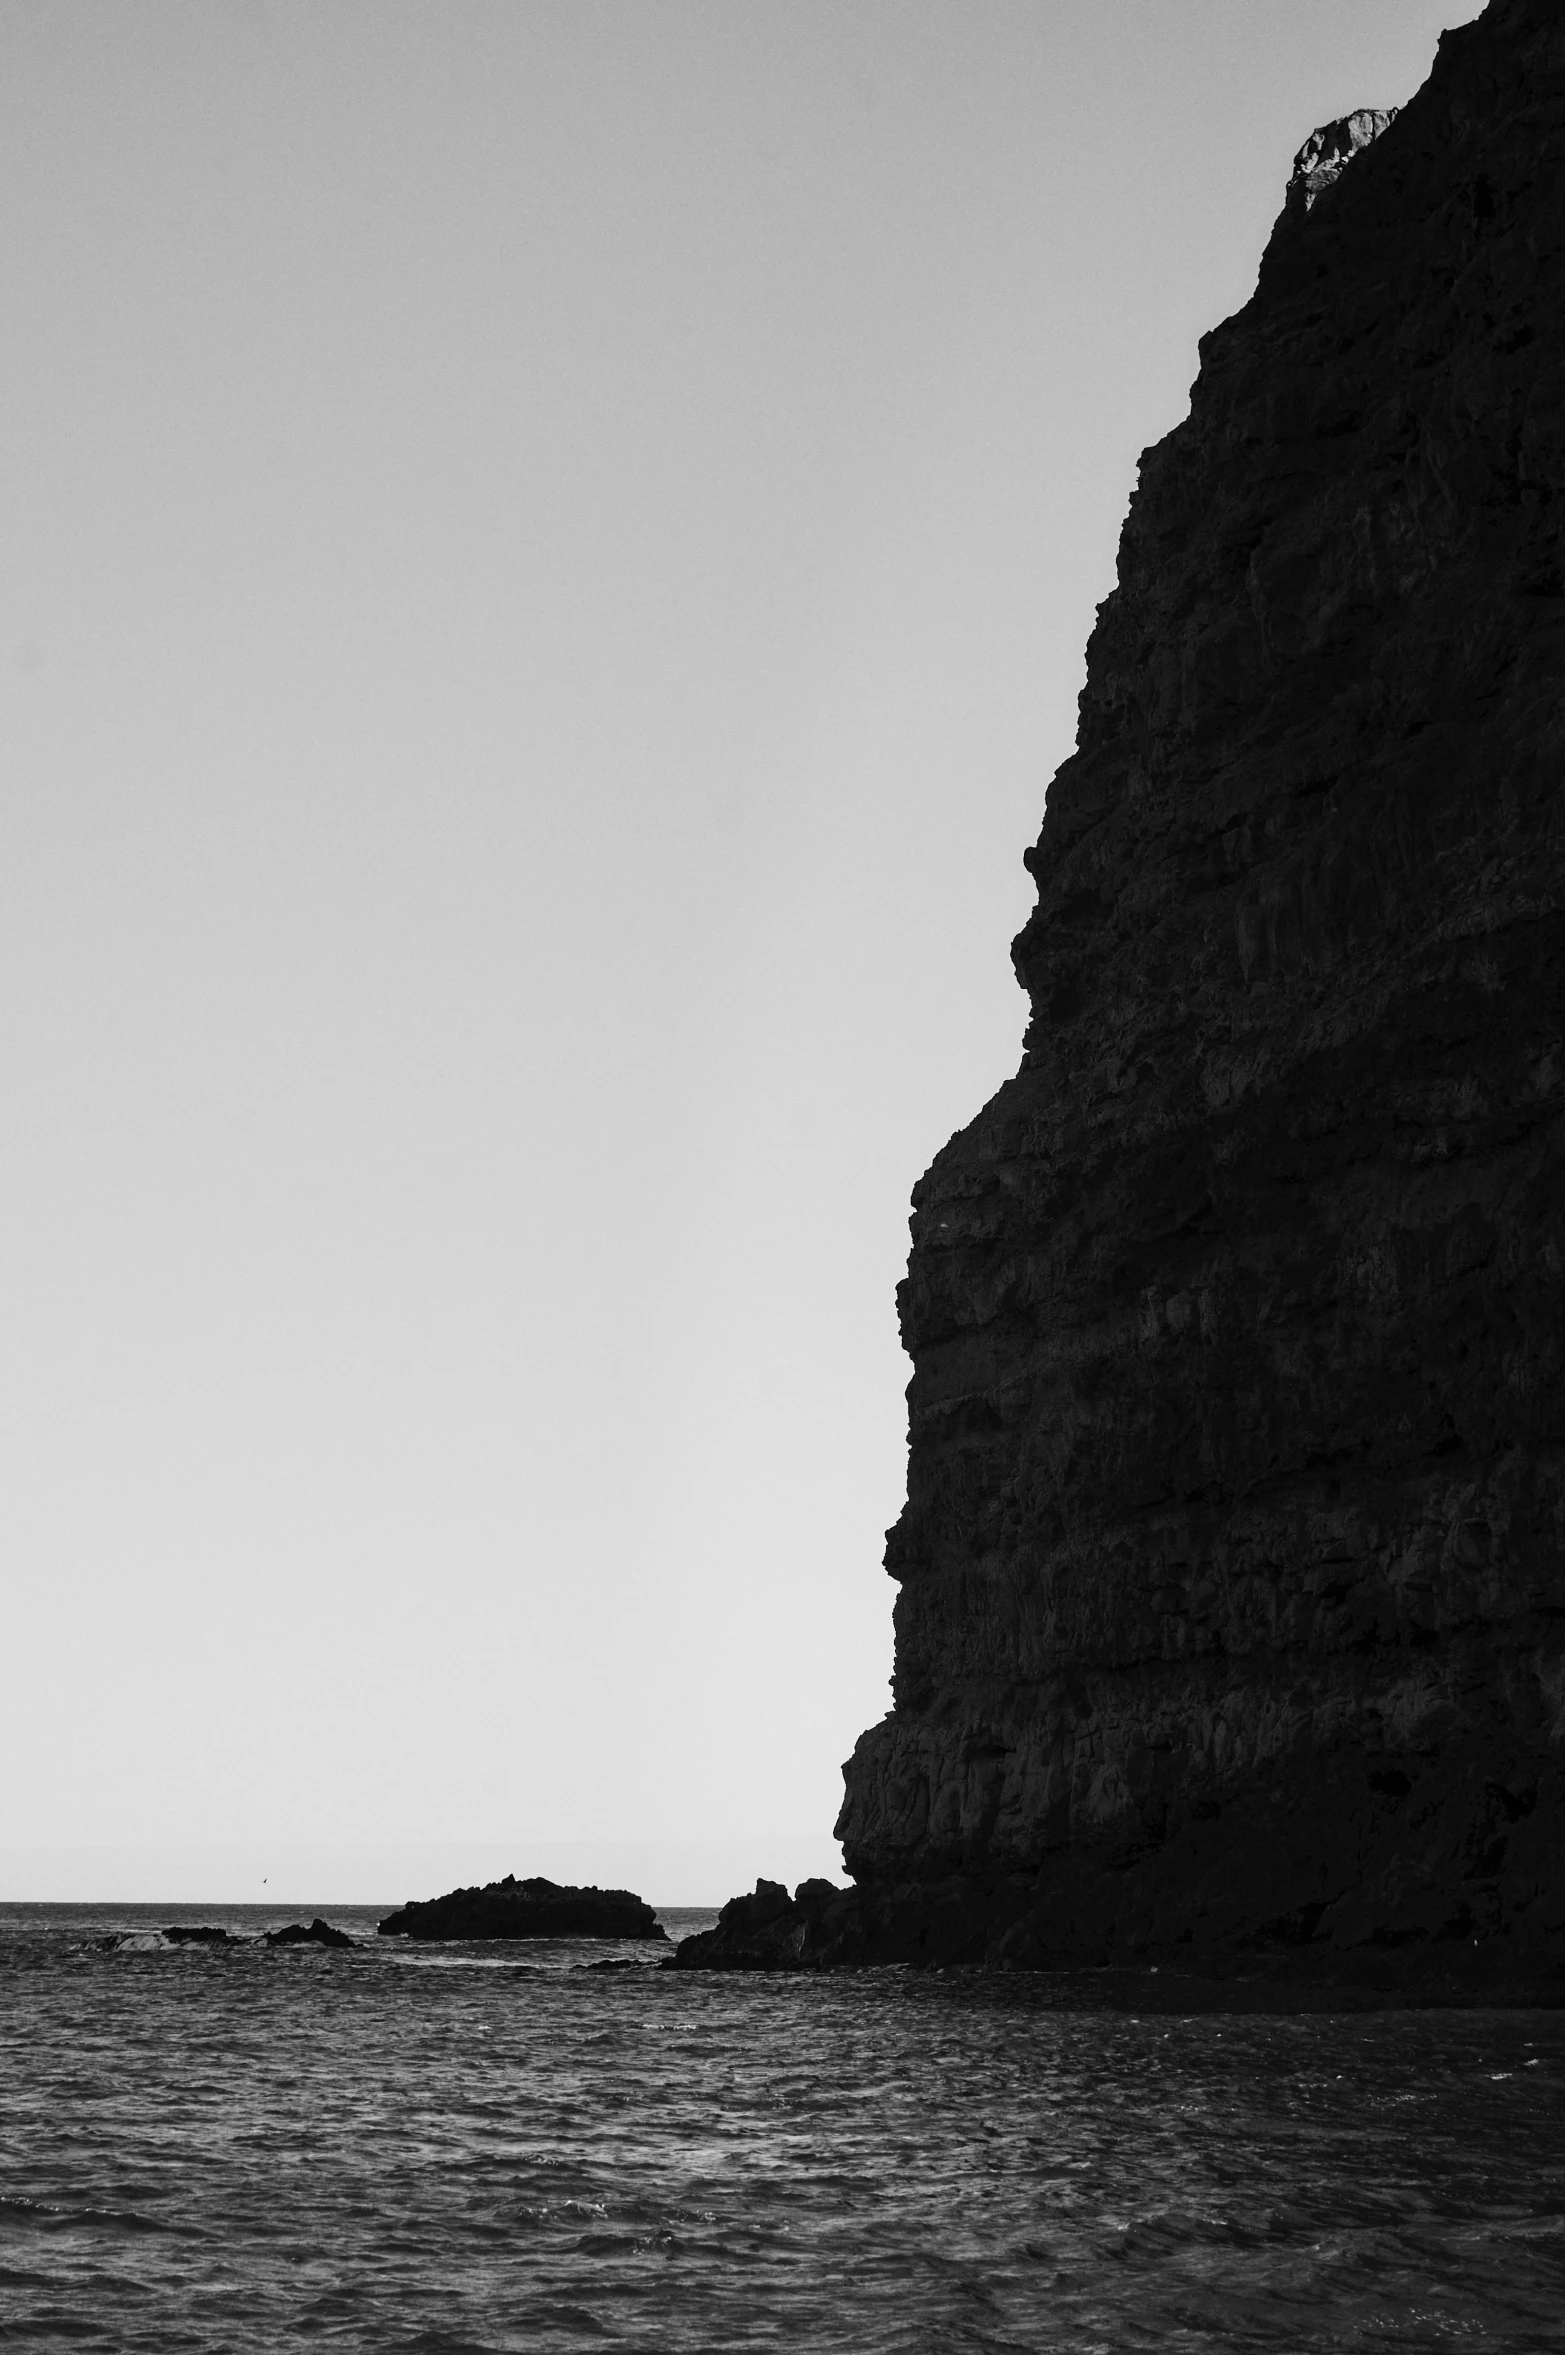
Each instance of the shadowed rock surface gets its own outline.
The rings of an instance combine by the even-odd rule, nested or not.
[[[430,1901],[411,1903],[378,1923],[379,1934],[435,1939],[515,1939],[577,1937],[662,1940],[667,1936],[649,1905],[629,1891],[558,1885],[542,1877],[520,1880],[511,1877],[480,1887],[461,1888]]]
[[[670,1966],[685,1969],[797,1969],[865,1959],[860,1893],[820,1879],[802,1881],[791,1898],[785,1885],[759,1878],[754,1891],[730,1900],[721,1910],[715,1928],[680,1941]]]
[[[230,1943],[229,1934],[224,1927],[213,1925],[174,1925],[163,1928],[162,1937],[170,1944],[220,1945]]]
[[[1204,339],[1189,419],[1146,455],[1089,655],[1076,752],[1055,777],[1030,865],[1040,899],[1012,954],[1033,1009],[1022,1066],[919,1183],[900,1319],[911,1359],[909,1497],[885,1557],[898,1589],[893,1713],[856,1746],[838,1829],[859,1902],[830,1937],[792,1910],[745,1935],[806,1960],[933,1959],[1324,1974],[1431,1993],[1557,1994],[1565,1944],[1565,1284],[1565,833],[1565,11],[1549,0],[1497,0],[1474,25],[1444,36],[1431,81],[1399,114],[1349,116],[1305,145],[1250,304]]]
[[[317,1916],[308,1925],[290,1924],[278,1930],[263,1933],[266,1944],[273,1946],[293,1946],[307,1944],[330,1948],[353,1948],[357,1943],[354,1938]]]

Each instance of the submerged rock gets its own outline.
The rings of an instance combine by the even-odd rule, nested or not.
[[[1366,1974],[1379,1986],[1549,1995],[1565,1988],[1565,13],[1554,0],[1495,0],[1478,21],[1444,37],[1430,82],[1401,112],[1354,114],[1307,143],[1252,301],[1204,339],[1189,418],[1146,456],[1089,652],[1076,752],[1055,777],[1030,865],[1040,901],[1012,952],[1033,1010],[1020,1072],[941,1153],[916,1190],[901,1326],[911,1358],[909,1496],[885,1557],[898,1589],[893,1713],[856,1746],[837,1832],[856,1881],[859,1955],[1065,1966],[1162,1960],[1200,1969]],[[727,1909],[703,1960],[812,1948],[814,1922],[762,1892]]]
[[[435,1939],[519,1939],[573,1937],[664,1940],[667,1935],[650,1906],[630,1891],[558,1885],[541,1877],[520,1880],[511,1877],[480,1887],[461,1888],[429,1901],[410,1903],[378,1923],[379,1934]]]
[[[331,1948],[353,1948],[357,1942],[354,1938],[317,1916],[307,1925],[291,1924],[277,1930],[264,1933],[265,1943],[274,1946],[293,1946],[307,1944]]]

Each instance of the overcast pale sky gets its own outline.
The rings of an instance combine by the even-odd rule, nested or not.
[[[0,498],[0,1276],[1,1896],[395,1899],[497,1871],[630,1881],[657,1902],[718,1900],[757,1873],[834,1872],[840,1760],[887,1704],[892,1592],[878,1558],[903,1493],[905,1376],[893,1311],[912,1181],[1017,1063],[1024,1013],[1006,951],[1033,897],[1019,860],[1072,735],[1082,653],[1142,449],[1184,414],[1198,335],[1245,300],[1298,143],[1323,119],[1410,96],[1459,0],[221,0],[0,0]]]

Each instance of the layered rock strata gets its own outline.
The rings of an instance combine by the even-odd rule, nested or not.
[[[435,1899],[410,1903],[378,1922],[377,1933],[425,1939],[470,1940],[581,1937],[623,1940],[664,1940],[667,1935],[649,1904],[631,1891],[560,1885],[540,1876],[519,1881],[508,1875],[503,1880],[478,1887],[460,1888]]]
[[[1188,419],[1146,455],[1089,653],[1077,748],[1053,781],[1031,867],[1040,898],[1012,953],[1033,1008],[1021,1070],[943,1151],[916,1190],[901,1326],[911,1358],[909,1498],[885,1557],[898,1587],[893,1713],[854,1750],[838,1832],[861,1894],[852,1936],[803,1937],[800,1951],[1078,1963],[1164,1958],[1196,1967],[1373,1965],[1398,1979],[1553,1988],[1565,1956],[1565,824],[1565,12],[1552,0],[1500,0],[1443,41],[1431,80],[1398,116],[1351,116],[1307,144],[1249,304],[1205,339]]]

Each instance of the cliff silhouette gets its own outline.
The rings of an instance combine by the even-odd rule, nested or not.
[[[1554,0],[1500,0],[1443,40],[1430,81],[1400,112],[1360,110],[1305,143],[1249,304],[1204,339],[1188,418],[1146,454],[1088,654],[1077,747],[1052,781],[1030,866],[1039,900],[1012,953],[1033,1011],[1020,1067],[917,1185],[900,1322],[911,1359],[909,1496],[885,1555],[897,1587],[894,1711],[856,1745],[838,1829],[856,1894],[741,1899],[695,1961],[891,1958],[1344,1977],[1387,1989],[1565,1995],[1565,541],[1565,13]]]

